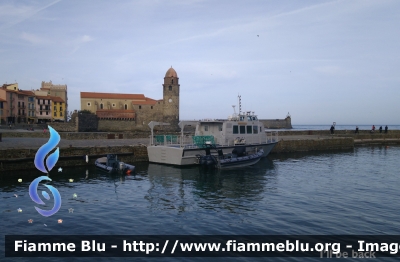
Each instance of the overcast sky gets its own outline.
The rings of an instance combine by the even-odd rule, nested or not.
[[[400,0],[344,0],[320,1],[248,0],[244,1],[222,0],[184,0],[102,1],[96,0],[72,1],[13,1],[1,0],[0,5],[0,84],[18,82],[20,88],[27,90],[39,88],[42,80],[68,86],[69,110],[80,109],[80,92],[108,92],[141,94],[154,99],[161,99],[163,78],[171,64],[177,72],[180,82],[180,119],[224,118],[233,113],[232,105],[237,104],[237,94],[242,95],[242,111],[254,111],[262,118],[270,119],[283,118],[290,112],[293,124],[330,124],[334,121],[338,124],[400,124]]]

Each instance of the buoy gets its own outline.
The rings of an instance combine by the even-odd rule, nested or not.
[[[128,173],[128,176],[131,172],[131,170],[129,168],[126,172],[127,175]]]

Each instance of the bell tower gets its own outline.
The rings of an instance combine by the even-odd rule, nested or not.
[[[167,71],[164,78],[163,91],[163,122],[170,123],[172,129],[178,128],[179,118],[179,91],[180,87],[179,83],[179,79],[175,70],[171,67]]]

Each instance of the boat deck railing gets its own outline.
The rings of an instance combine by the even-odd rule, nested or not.
[[[241,137],[239,134],[235,138],[223,139],[219,139],[213,136],[203,136],[181,135],[157,135],[153,136],[150,140],[154,145],[159,145],[175,147],[190,148],[204,148],[206,144],[211,144],[215,145],[226,146],[241,145],[240,141],[243,137],[244,144],[250,144],[273,143],[279,141],[278,136],[278,131],[271,131],[266,133],[265,138],[259,136],[255,136]]]
[[[270,131],[266,132],[266,142],[269,143],[274,143],[279,141],[278,132],[279,131]]]

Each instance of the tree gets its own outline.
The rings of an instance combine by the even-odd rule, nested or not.
[[[93,113],[89,110],[86,109],[78,111],[79,114],[95,114]]]

